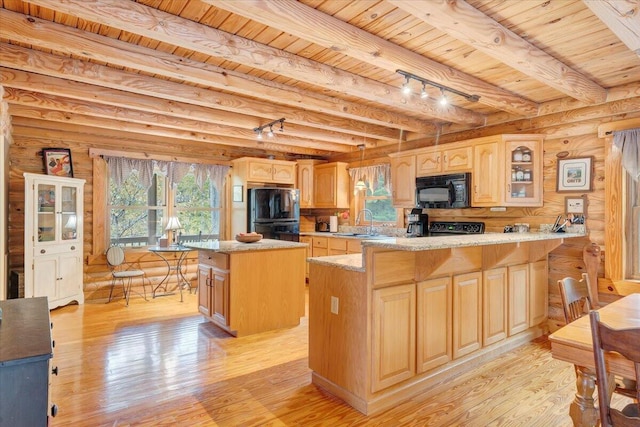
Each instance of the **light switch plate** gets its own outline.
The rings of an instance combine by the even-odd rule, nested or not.
[[[331,296],[331,313],[336,314],[338,314],[339,310],[339,300],[337,297]]]

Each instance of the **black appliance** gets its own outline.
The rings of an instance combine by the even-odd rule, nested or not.
[[[474,234],[484,234],[485,226],[484,222],[431,222],[429,229],[429,236],[463,235]]]
[[[299,190],[294,189],[271,187],[262,187],[258,188],[253,188],[248,190],[248,217],[247,230],[262,234],[264,239],[273,239],[293,241],[299,241],[299,220],[300,216],[299,205]]]
[[[407,237],[420,237],[428,235],[428,228],[429,222],[427,214],[423,214],[421,208],[414,208],[408,216]]]
[[[454,174],[423,177],[416,178],[416,205],[421,208],[467,208],[471,206],[471,173],[462,173],[460,174]]]

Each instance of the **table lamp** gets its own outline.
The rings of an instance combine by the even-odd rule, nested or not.
[[[176,240],[176,231],[182,229],[182,227],[178,217],[172,216],[168,218],[167,224],[165,230],[171,233],[170,237],[172,242],[172,245],[175,246],[177,245]]]

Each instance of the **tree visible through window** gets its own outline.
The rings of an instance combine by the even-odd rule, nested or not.
[[[393,207],[391,195],[385,186],[384,177],[383,173],[378,175],[376,190],[372,190],[367,182],[366,194],[364,199],[364,208],[371,210],[375,222],[382,223],[395,223],[397,219],[397,210]]]

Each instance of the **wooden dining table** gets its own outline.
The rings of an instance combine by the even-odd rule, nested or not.
[[[575,426],[598,426],[599,417],[594,405],[593,393],[595,388],[595,366],[590,321],[589,316],[584,316],[558,330],[549,336],[553,358],[569,362],[576,365],[576,396],[570,407],[570,415]],[[640,293],[633,293],[598,309],[601,322],[615,329],[640,328]],[[632,362],[616,353],[606,353],[608,373],[626,378],[635,378],[634,366]]]

